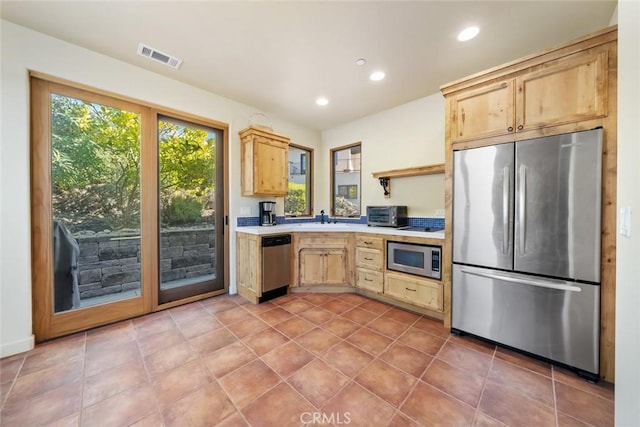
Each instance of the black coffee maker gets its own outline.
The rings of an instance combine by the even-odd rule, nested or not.
[[[259,222],[261,226],[271,226],[276,225],[275,202],[265,201],[267,202],[259,202]]]

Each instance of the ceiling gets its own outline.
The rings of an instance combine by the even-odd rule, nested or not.
[[[271,114],[313,129],[322,130],[438,92],[442,84],[562,43],[608,26],[616,5],[613,1],[398,1],[294,1],[282,2],[260,1],[2,1],[0,5],[0,17],[15,23],[249,105]],[[140,42],[184,60],[178,71],[136,54]],[[474,40],[463,43],[456,41],[457,33],[468,25],[478,25],[482,31]],[[368,75],[375,70],[384,70],[387,78],[378,82],[369,81]],[[314,103],[318,96],[328,97],[330,104],[321,108]],[[355,65],[358,58],[367,59],[364,66]]]

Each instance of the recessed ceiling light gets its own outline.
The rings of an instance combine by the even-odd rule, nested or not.
[[[360,58],[356,60],[356,65],[361,66],[365,65],[366,64],[366,60],[364,58]]]
[[[479,32],[479,28],[475,26],[471,26],[471,27],[466,28],[459,33],[457,37],[458,41],[467,41],[472,39],[477,36]]]
[[[381,71],[375,71],[377,72],[373,72],[370,76],[370,79],[373,81],[379,81],[385,78],[385,73]]]
[[[324,106],[328,105],[329,102],[327,98],[323,97],[320,97],[315,100],[316,104],[320,106]]]

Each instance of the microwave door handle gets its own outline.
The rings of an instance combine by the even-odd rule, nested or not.
[[[519,175],[520,175],[518,192],[519,190],[519,240],[520,252],[523,256],[525,252],[526,238],[526,211],[526,167],[522,164],[519,169]]]
[[[526,277],[517,277],[510,275],[505,275],[493,272],[493,273],[485,272],[467,268],[463,268],[460,272],[480,277],[504,281],[514,283],[550,289],[575,292],[580,292],[582,291],[580,287],[570,285],[565,282],[560,282],[549,280],[542,281],[538,279]]]
[[[509,166],[505,166],[503,169],[503,204],[502,208],[503,220],[503,236],[502,253],[506,254],[508,250],[509,224],[509,194],[510,190],[509,171]]]

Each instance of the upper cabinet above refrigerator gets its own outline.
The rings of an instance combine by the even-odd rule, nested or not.
[[[451,139],[454,143],[510,134],[515,138],[523,138],[517,134],[536,129],[607,116],[608,50],[592,50],[577,53],[568,57],[562,63],[550,62],[529,73],[486,84],[482,84],[456,94],[451,99]]]

